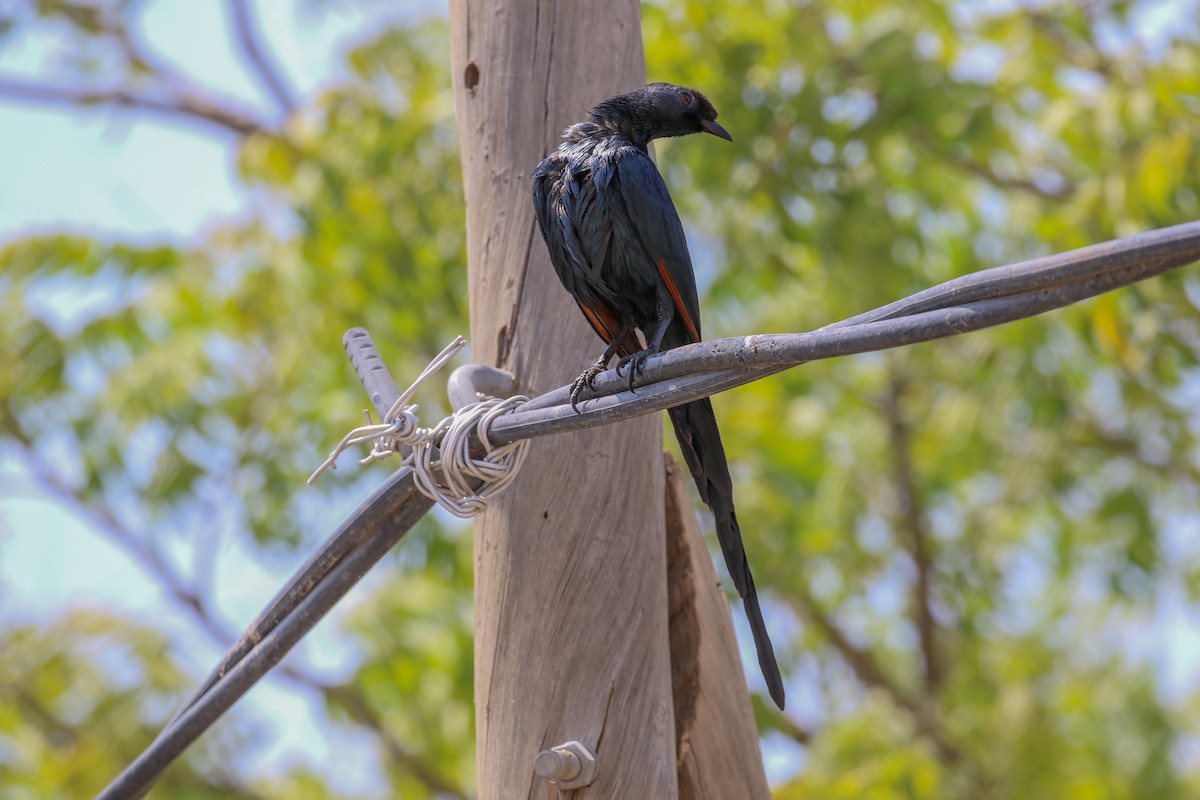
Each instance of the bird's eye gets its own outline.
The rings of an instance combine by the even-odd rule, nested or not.
[[[690,106],[693,101],[693,95],[690,93],[685,91],[679,93],[680,99],[684,106]]]

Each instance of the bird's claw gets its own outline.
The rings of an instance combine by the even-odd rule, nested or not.
[[[616,368],[616,372],[618,376],[622,376],[622,369],[629,366],[629,392],[634,393],[635,391],[634,386],[635,378],[644,372],[645,363],[648,358],[658,352],[657,348],[648,347],[631,355],[625,357],[620,360]]]
[[[582,413],[578,408],[579,396],[582,392],[584,388],[594,389],[595,378],[604,370],[604,365],[596,364],[586,370],[577,377],[572,385],[570,393],[570,400],[572,409],[578,414]]]

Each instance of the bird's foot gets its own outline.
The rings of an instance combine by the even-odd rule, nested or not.
[[[577,414],[581,413],[577,406],[579,400],[579,396],[584,388],[594,389],[595,378],[605,369],[605,365],[598,362],[587,369],[576,378],[572,385],[570,393],[570,399],[572,408]]]
[[[616,370],[618,376],[622,376],[622,369],[628,366],[629,370],[629,388],[630,392],[635,392],[634,385],[636,376],[641,374],[644,370],[645,366],[645,361],[651,356],[659,352],[659,348],[651,346],[623,358],[619,361]]]

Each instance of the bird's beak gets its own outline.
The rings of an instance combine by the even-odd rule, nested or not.
[[[702,121],[702,127],[704,131],[711,134],[726,140],[732,142],[733,138],[725,128],[715,121],[706,119]]]

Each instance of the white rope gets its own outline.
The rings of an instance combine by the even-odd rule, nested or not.
[[[528,401],[526,396],[515,396],[507,399],[486,398],[462,409],[441,423],[449,423],[440,444],[440,458],[434,460],[434,442],[414,443],[412,453],[404,462],[414,469],[414,477],[417,489],[457,517],[470,518],[483,510],[491,497],[504,490],[515,477],[525,457],[528,441],[522,440],[493,448],[489,438],[490,426],[493,420]],[[470,432],[476,429],[486,454],[481,460],[470,456]],[[469,482],[470,477],[484,483],[480,490],[473,490]]]
[[[524,460],[528,442],[523,440],[493,448],[489,437],[490,427],[494,420],[528,401],[524,395],[502,399],[477,395],[480,400],[457,411],[430,428],[422,428],[416,415],[417,405],[407,404],[419,386],[466,345],[461,335],[443,349],[392,406],[381,423],[361,426],[349,432],[306,482],[310,485],[327,469],[336,469],[336,459],[345,450],[363,442],[374,441],[372,451],[358,462],[363,465],[391,456],[405,444],[413,449],[402,463],[412,468],[417,489],[457,517],[468,518],[482,511],[491,497],[502,491],[511,483]],[[471,431],[475,431],[486,453],[483,458],[470,457]],[[472,489],[471,479],[483,482],[478,490]]]

